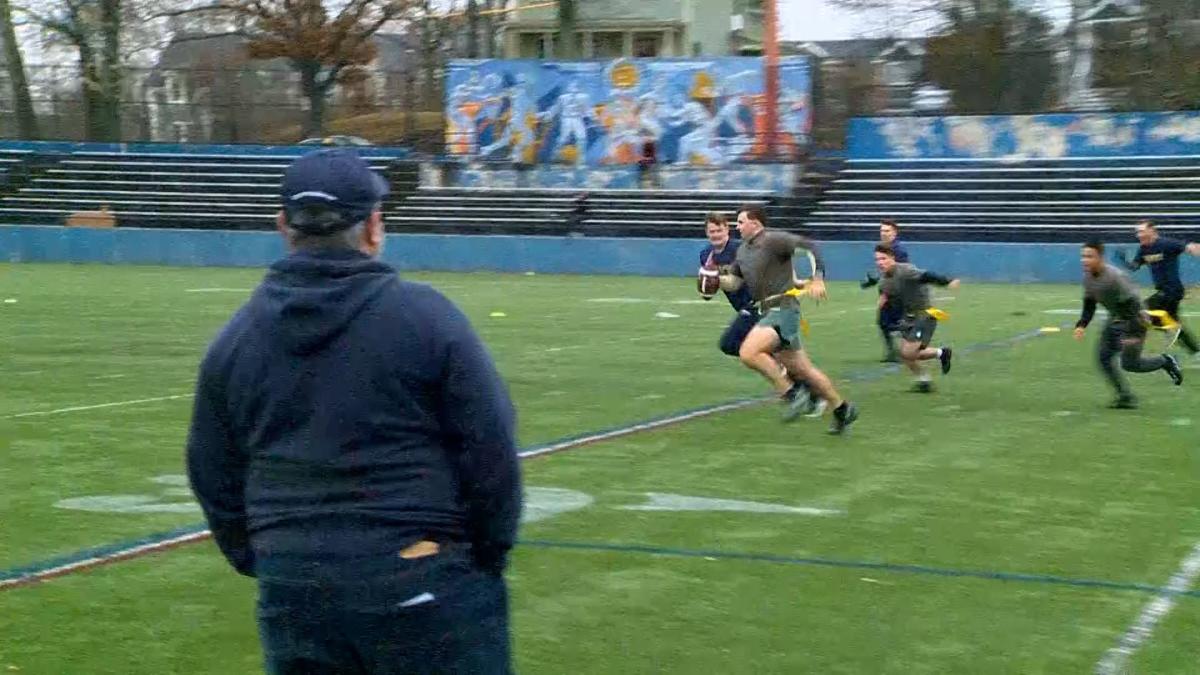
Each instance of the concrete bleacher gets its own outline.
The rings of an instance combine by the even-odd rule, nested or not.
[[[147,153],[78,151],[59,155],[38,155],[39,166],[0,200],[0,223],[23,224],[62,224],[75,213],[105,209],[115,217],[118,225],[128,227],[255,229],[272,229],[279,204],[279,184],[290,157],[264,154]],[[417,166],[391,156],[368,157],[369,164],[392,182],[392,193],[385,208],[400,200],[417,185]]]
[[[468,234],[490,233],[607,236],[668,237],[701,237],[706,213],[720,210],[730,215],[743,203],[766,205],[771,195],[766,192],[745,191],[735,192],[647,190],[603,190],[515,188],[421,187],[388,213],[390,229],[403,231]],[[579,195],[587,193],[585,212],[574,216]]]
[[[1145,217],[1154,220],[1165,231],[1183,237],[1200,237],[1200,157],[1176,156],[1168,157],[1128,157],[1045,160],[924,159],[918,160],[876,159],[850,159],[825,192],[823,199],[802,226],[819,238],[876,240],[880,221],[888,217],[899,222],[908,240],[1072,242],[1095,236],[1109,239],[1127,237],[1134,222]]]

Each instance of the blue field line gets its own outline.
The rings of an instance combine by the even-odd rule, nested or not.
[[[796,557],[772,554],[690,549],[634,544],[532,540],[522,540],[518,546],[538,548],[574,550],[598,552],[633,553],[674,557],[773,563],[778,564],[867,570],[916,575],[1024,583],[1031,583],[1135,592],[1174,597],[1200,597],[1200,590],[1179,590],[1151,584],[1068,577],[1044,574],[948,568],[924,565],[817,557]]]
[[[38,575],[48,571],[77,564],[84,561],[101,559],[119,554],[124,551],[157,544],[181,537],[198,534],[207,531],[206,525],[201,523],[182,527],[130,540],[83,549],[72,553],[47,559],[23,566],[0,571],[0,584]]]
[[[143,549],[147,553],[155,551],[154,546],[205,533],[206,529],[202,523],[122,542],[90,548],[23,566],[0,571],[0,591],[24,581],[51,574],[60,575],[104,563],[105,559],[110,559]],[[632,424],[620,425],[597,431],[572,436],[527,448],[518,453],[521,459],[530,459],[639,432],[651,430],[718,413],[735,410],[774,401],[774,395],[738,398],[656,417]],[[1010,337],[963,347],[957,352],[962,354],[1004,347],[1039,336],[1041,330],[1031,330]],[[853,382],[867,382],[881,379],[896,372],[896,365],[851,373],[842,379]]]

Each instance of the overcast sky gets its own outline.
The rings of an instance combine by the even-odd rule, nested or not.
[[[779,7],[782,38],[786,40],[831,40],[889,35],[904,37],[917,37],[928,33],[934,25],[927,17],[923,18],[911,12],[912,0],[890,0],[887,9],[856,13],[835,6],[827,0],[777,0]],[[1025,4],[1050,14],[1058,23],[1069,19],[1070,0],[1026,0]]]

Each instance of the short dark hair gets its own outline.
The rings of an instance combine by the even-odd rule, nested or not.
[[[744,204],[738,210],[739,213],[745,213],[748,218],[755,220],[766,226],[767,224],[767,217],[764,209],[760,205]]]
[[[894,220],[889,218],[890,219],[885,219],[881,221],[881,226],[888,226],[898,233],[899,232],[899,228],[897,224]]]
[[[1156,224],[1152,220],[1148,219],[1143,219],[1137,222],[1138,226],[1144,226],[1150,229],[1156,229]]]
[[[875,253],[881,253],[893,258],[895,258],[895,251],[893,247],[887,244],[879,243],[874,248]]]
[[[728,227],[728,219],[724,213],[713,211],[707,213],[705,222],[707,227],[708,224],[715,224]]]
[[[1095,250],[1098,254],[1103,255],[1105,248],[1105,244],[1101,241],[1097,239],[1091,239],[1086,241],[1083,245],[1084,248],[1089,248]]]

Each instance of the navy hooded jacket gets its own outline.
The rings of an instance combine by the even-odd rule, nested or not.
[[[256,570],[285,575],[315,566],[389,555],[420,539],[469,542],[480,561],[499,568],[514,542],[520,512],[521,490],[515,442],[515,415],[505,386],[466,317],[446,298],[430,287],[401,281],[392,267],[354,251],[296,253],[273,265],[259,288],[213,342],[200,368],[187,451],[188,475],[219,547],[237,571],[254,577]]]

